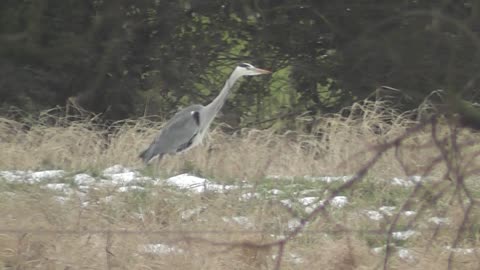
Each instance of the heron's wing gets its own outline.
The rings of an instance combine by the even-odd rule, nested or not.
[[[200,123],[200,118],[199,108],[195,106],[190,106],[180,111],[172,117],[162,130],[153,143],[157,145],[160,153],[172,153],[179,152],[189,147],[193,142],[193,140],[199,131]]]

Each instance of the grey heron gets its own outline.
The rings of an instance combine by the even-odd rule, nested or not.
[[[218,96],[209,104],[205,106],[198,104],[189,106],[177,112],[165,125],[160,131],[148,148],[143,151],[139,156],[146,165],[157,156],[159,160],[166,154],[174,154],[186,151],[201,143],[215,117],[224,104],[232,87],[239,78],[243,76],[252,76],[272,73],[266,70],[257,68],[250,64],[246,63],[242,63],[237,66],[231,74]]]

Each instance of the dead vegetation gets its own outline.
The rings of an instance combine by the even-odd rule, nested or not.
[[[443,118],[435,117],[423,122],[412,121],[410,116],[397,114],[383,103],[366,103],[353,105],[349,114],[330,115],[315,120],[313,133],[289,132],[279,134],[270,130],[245,129],[233,134],[222,133],[219,128],[215,129],[204,144],[185,154],[166,158],[160,165],[159,171],[145,173],[171,175],[181,172],[190,172],[226,183],[247,182],[249,187],[220,194],[191,194],[158,186],[148,186],[145,191],[119,194],[105,188],[88,193],[86,199],[74,194],[69,201],[58,203],[55,199],[58,194],[35,186],[0,184],[0,211],[0,269],[281,269],[401,269],[478,269],[478,200],[479,136],[474,132],[459,127]],[[26,127],[21,123],[0,119],[0,169],[5,170],[29,170],[59,168],[74,172],[86,171],[94,174],[113,164],[142,168],[137,156],[161,126],[145,120],[118,122],[108,132],[89,121],[78,121],[66,124],[58,119],[53,126],[39,121]],[[325,201],[305,211],[281,203],[282,199],[294,200],[307,192],[320,195]],[[306,176],[352,175],[348,182],[326,184],[311,184]],[[260,194],[268,186],[282,190],[281,197],[263,195],[247,200],[239,200],[245,192]],[[365,212],[387,205],[395,206],[391,214],[384,214],[380,220],[368,219]],[[146,250],[145,243],[162,243],[170,247],[160,255]],[[349,204],[340,210],[330,204],[337,195],[348,196]],[[407,186],[392,186],[394,177],[405,178],[417,176],[426,181],[407,181]],[[394,232],[415,231],[414,235],[403,240],[393,237]],[[231,218],[238,216],[247,218],[250,222],[247,226]],[[444,223],[431,221],[434,216],[449,221]],[[192,214],[185,218],[182,213],[192,210]]]

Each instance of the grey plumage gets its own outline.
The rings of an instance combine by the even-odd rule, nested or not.
[[[200,126],[193,115],[194,114],[199,114],[199,111],[204,107],[201,105],[192,105],[181,110],[174,115],[171,119],[161,130],[149,147],[140,154],[140,158],[142,158],[144,162],[148,162],[158,154],[160,159],[165,154],[173,154],[181,152],[186,149],[193,143],[194,137],[198,135]]]
[[[203,139],[210,125],[218,112],[225,102],[230,90],[239,77],[246,76],[260,75],[271,73],[268,71],[256,68],[247,63],[243,63],[236,67],[225,84],[222,90],[216,98],[211,103],[206,106],[196,104],[183,109],[176,113],[166,124],[155,138],[148,148],[141,152],[139,156],[145,163],[148,163],[157,156],[160,160],[165,154],[174,154],[186,151],[199,144]]]

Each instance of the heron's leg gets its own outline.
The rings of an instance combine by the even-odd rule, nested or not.
[[[160,176],[160,169],[161,159],[160,155],[157,159],[157,160],[154,173],[155,173],[155,176],[158,177]]]

